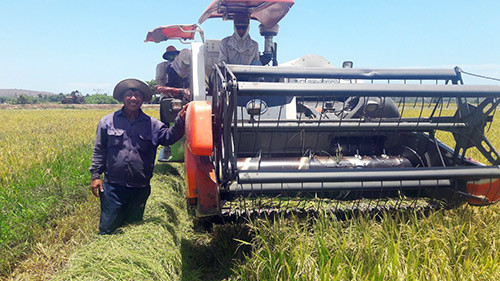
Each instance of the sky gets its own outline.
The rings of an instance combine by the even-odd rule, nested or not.
[[[74,0],[0,0],[0,89],[22,89],[60,93],[68,93],[77,90],[85,94],[111,93],[116,83],[126,78],[154,79],[156,65],[162,61],[162,55],[166,47],[171,44],[180,49],[190,47],[177,41],[157,43],[144,42],[148,31],[163,25],[196,23],[201,15],[213,0],[144,0],[140,1]],[[404,67],[447,68],[459,66],[465,71],[500,78],[500,0],[296,0],[294,5],[280,24],[280,32],[274,39],[278,44],[278,62],[284,62],[309,54],[322,55],[335,66],[340,66],[344,60],[353,61],[356,68],[400,68]],[[207,39],[220,39],[233,33],[232,22],[210,19],[201,25]],[[258,22],[251,21],[250,36],[259,43],[261,52],[264,44],[263,38],[258,34]],[[493,81],[464,76],[465,84],[500,84]]]

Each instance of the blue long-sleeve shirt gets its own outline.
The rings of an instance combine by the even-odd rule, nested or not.
[[[147,115],[140,110],[139,115],[134,122],[130,122],[123,109],[120,110],[103,117],[98,124],[91,168],[92,179],[98,179],[103,172],[105,175],[105,181],[114,184],[122,185],[130,187],[144,187],[149,185],[153,172],[155,158],[158,145],[168,146],[178,141],[184,134],[184,122],[177,116],[173,127],[169,128],[163,123],[154,118]]]

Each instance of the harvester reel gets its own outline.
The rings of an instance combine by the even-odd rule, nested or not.
[[[491,120],[499,99],[488,96],[500,96],[500,89],[447,85],[447,80],[457,81],[456,72],[432,70],[428,72],[415,71],[343,70],[327,68],[274,67],[223,65],[215,67],[215,75],[211,75],[214,148],[212,159],[221,204],[217,212],[223,215],[269,213],[293,210],[314,210],[324,208],[334,212],[360,210],[395,209],[414,207],[455,206],[467,201],[476,204],[488,204],[499,200],[500,166],[481,166],[464,156],[465,148],[458,152],[436,138],[436,131],[452,132],[456,139],[458,148],[482,145],[479,149],[487,158],[496,156],[494,149],[484,137],[484,128]],[[432,78],[443,84],[424,85],[420,84],[340,83],[330,82],[336,79],[356,81],[365,76],[370,79],[399,80]],[[302,77],[328,81],[327,83],[292,82],[291,78]],[[248,107],[249,101],[266,101],[266,111],[261,110],[261,106]],[[449,105],[452,99],[458,100],[458,106]],[[446,109],[443,97],[449,98]]]
[[[500,156],[496,150],[489,141],[484,134],[485,128],[487,124],[493,121],[493,114],[496,110],[496,108],[500,102],[500,99],[496,98],[484,98],[477,106],[460,100],[459,103],[459,108],[454,117],[463,119],[469,126],[455,131],[453,134],[456,142],[454,158],[458,160],[458,153],[462,151],[464,155],[466,150],[472,147],[476,147],[486,158],[491,164],[500,165]]]

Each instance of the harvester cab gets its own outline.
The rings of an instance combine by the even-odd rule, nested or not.
[[[185,160],[187,202],[199,217],[273,212],[277,210],[304,210],[321,207],[334,211],[353,209],[405,208],[425,205],[454,206],[466,202],[475,205],[486,205],[500,201],[500,156],[486,136],[500,100],[500,86],[463,85],[461,68],[447,69],[370,69],[354,68],[351,62],[345,62],[342,68],[333,67],[324,57],[309,55],[277,66],[276,44],[271,41],[277,30],[277,25],[293,5],[292,0],[245,1],[214,0],[201,16],[199,24],[212,17],[230,19],[235,12],[244,10],[261,23],[261,34],[266,38],[261,62],[273,62],[271,66],[217,64],[219,40],[204,40],[192,43],[191,103],[187,112]],[[483,164],[471,159],[469,154],[488,164]],[[192,25],[191,30],[200,30],[199,25]]]

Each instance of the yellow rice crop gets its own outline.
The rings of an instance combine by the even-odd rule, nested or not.
[[[425,105],[421,112],[419,103],[415,105],[410,103],[403,109],[403,117],[407,118],[414,117],[425,118],[431,116],[433,110],[432,106]],[[490,125],[489,123],[484,129],[484,133],[493,146],[500,149],[500,139],[497,137],[500,136],[500,128],[496,124],[500,123],[498,115],[495,115],[494,122]],[[436,131],[436,137],[454,149],[455,147],[455,141],[452,133],[443,131]],[[445,106],[443,109],[439,108],[435,111],[434,116],[437,117],[451,117],[455,115],[456,111],[456,106],[450,105],[452,106]],[[492,164],[481,154],[477,148],[473,147],[467,150],[466,156],[486,164]]]
[[[0,183],[5,186],[25,171],[39,164],[49,161],[59,155],[63,155],[77,147],[88,145],[93,145],[97,123],[101,117],[120,107],[109,109],[87,109],[83,110],[65,109],[38,110],[34,109],[16,110],[0,110],[0,156]],[[154,114],[159,110],[150,110],[149,114]],[[50,169],[45,172],[50,175]]]
[[[423,219],[410,224],[405,221],[401,222],[401,227],[387,218],[387,223],[380,225],[374,220],[360,220],[360,230],[344,225],[334,220],[327,220],[332,226],[325,226],[326,231],[320,230],[321,226],[316,222],[314,226],[320,238],[336,240],[325,247],[321,244],[324,240],[318,239],[305,240],[313,234],[309,223],[303,229],[293,229],[296,225],[287,223],[281,225],[292,227],[291,231],[287,232],[283,229],[270,229],[270,233],[278,236],[276,244],[271,244],[271,248],[267,253],[265,248],[256,243],[260,241],[276,241],[268,238],[265,229],[258,231],[266,234],[257,237],[253,246],[254,252],[248,256],[248,260],[238,268],[231,267],[235,260],[234,256],[238,249],[244,248],[246,244],[238,245],[238,241],[249,243],[251,241],[243,238],[236,239],[228,235],[227,244],[214,239],[213,247],[202,244],[212,240],[195,239],[202,235],[189,232],[191,225],[186,222],[185,211],[178,206],[183,206],[182,191],[177,190],[173,197],[167,197],[172,194],[171,181],[162,178],[161,182],[166,185],[164,193],[156,197],[166,201],[156,203],[152,200],[151,205],[156,204],[150,213],[151,220],[133,229],[126,229],[125,235],[119,235],[99,241],[94,245],[86,246],[82,251],[89,249],[87,257],[83,252],[83,257],[100,258],[98,254],[103,253],[101,249],[95,250],[96,246],[109,241],[115,245],[121,245],[115,239],[123,239],[130,248],[130,240],[127,231],[133,234],[140,243],[133,249],[146,249],[148,253],[161,253],[160,258],[154,257],[162,267],[158,269],[163,273],[166,269],[163,265],[172,263],[179,268],[174,269],[175,273],[183,272],[177,263],[180,259],[179,254],[188,252],[182,259],[183,265],[187,263],[188,269],[195,264],[197,269],[204,272],[212,272],[220,269],[215,267],[225,263],[222,269],[232,271],[236,275],[241,272],[243,276],[251,276],[250,272],[258,272],[266,269],[266,261],[281,268],[290,265],[297,267],[296,274],[306,276],[309,265],[312,271],[330,267],[337,268],[339,272],[338,276],[342,276],[345,268],[347,272],[354,270],[353,276],[369,276],[366,269],[351,266],[351,260],[357,260],[355,264],[368,265],[375,262],[374,268],[381,267],[382,276],[391,269],[393,264],[408,260],[403,266],[393,266],[397,270],[408,270],[408,274],[404,272],[393,276],[403,276],[415,278],[419,275],[411,275],[422,270],[430,276],[437,274],[437,279],[447,276],[452,279],[460,274],[452,275],[448,269],[461,268],[468,265],[468,260],[464,262],[459,258],[454,259],[450,258],[451,262],[438,263],[452,254],[442,252],[449,248],[453,255],[455,249],[459,249],[459,257],[470,249],[474,251],[484,250],[482,254],[472,255],[474,268],[465,270],[465,272],[482,273],[477,279],[485,279],[483,271],[489,273],[485,276],[498,276],[498,271],[494,271],[498,266],[498,251],[495,251],[498,223],[497,216],[488,215],[487,211],[494,213],[497,209],[468,209],[456,211],[457,215],[453,216],[452,228],[470,226],[474,222],[482,226],[484,220],[484,226],[480,235],[471,230],[472,235],[460,241],[442,230],[443,222],[449,220],[448,213],[438,214],[438,218],[427,221]],[[8,182],[16,180],[16,177],[33,168],[42,166],[44,162],[61,156],[72,157],[71,151],[76,147],[83,146],[92,147],[97,123],[102,116],[115,110],[109,109],[98,109],[73,110],[63,109],[39,110],[0,110],[0,118],[4,121],[0,123],[0,183],[3,189],[9,186]],[[423,234],[424,238],[439,241],[426,248],[427,243],[422,243],[423,239],[401,239],[413,242],[400,245],[399,233],[409,237],[416,234],[405,229],[414,230],[418,235]],[[493,126],[488,134],[491,138],[495,146],[499,146],[498,138],[500,134],[497,127]],[[371,232],[366,229],[376,230],[376,227],[394,227],[395,231],[379,231],[372,235],[378,239],[362,236]],[[89,263],[99,267],[84,267],[85,272],[93,269],[97,271],[107,273],[100,267],[108,264],[99,262]],[[141,263],[131,264],[131,260],[126,260],[126,269],[133,267],[139,271],[145,268]],[[449,134],[437,135],[449,145],[453,144],[452,136]],[[458,218],[463,217],[462,213],[471,214],[465,223],[457,223]],[[213,261],[215,266],[209,266],[203,268],[204,264],[199,264],[200,260]],[[335,256],[335,253],[345,254],[350,265]],[[146,110],[149,115],[158,116],[158,108]],[[281,255],[286,258],[281,261],[275,262],[274,255]],[[172,253],[176,257],[171,259],[162,253]],[[180,241],[176,244],[170,242],[172,236]],[[142,262],[146,259],[142,253],[137,259]],[[178,178],[175,186],[181,187],[182,181]],[[381,250],[380,261],[373,260]],[[216,251],[224,251],[227,247],[227,255],[220,254]],[[219,260],[220,256],[229,256],[228,260]],[[329,263],[325,266],[320,263],[324,258]],[[158,225],[158,231],[154,232],[149,229]],[[383,255],[390,250],[394,251],[392,255],[387,254],[388,258]],[[176,275],[161,274],[167,279]],[[138,252],[134,250],[125,254],[129,256]],[[330,252],[326,254],[317,253],[325,249]],[[475,212],[485,212],[485,215],[474,215]],[[365,261],[359,262],[358,257],[365,257]],[[218,236],[223,238],[227,232],[218,231],[223,234]],[[165,240],[157,240],[162,235],[166,236]],[[145,235],[135,235],[141,231],[145,231]],[[287,247],[292,250],[282,252],[281,250]],[[373,250],[375,254],[362,254]],[[491,235],[490,241],[482,238]],[[161,245],[167,245],[172,248],[161,248]],[[403,253],[412,259],[405,260]],[[302,247],[297,251],[291,246]],[[404,231],[397,232],[398,229],[404,227]],[[261,275],[255,279],[266,279]],[[264,259],[259,259],[265,255],[270,258]],[[442,275],[439,268],[445,268]],[[279,241],[280,237],[287,237],[282,239],[283,244]],[[148,246],[156,250],[150,252]],[[460,247],[451,247],[455,243]],[[474,244],[467,248],[467,243]],[[234,244],[234,249],[227,246]],[[189,264],[190,259],[196,262]],[[46,171],[50,176],[51,170]],[[122,260],[114,259],[117,263]],[[351,224],[350,220],[344,224]],[[218,238],[216,230],[214,236]],[[477,246],[484,244],[484,248]],[[88,259],[81,259],[87,263]],[[153,240],[144,237],[153,237]],[[286,242],[293,241],[292,245]],[[334,230],[342,233],[337,234]],[[164,220],[161,215],[165,216]]]
[[[0,177],[4,183],[8,183],[13,180],[14,176],[21,174],[23,170],[27,170],[36,165],[51,159],[69,150],[74,147],[89,144],[90,137],[98,116],[87,111],[67,110],[60,110],[4,110],[0,111],[0,118],[5,121],[0,124],[0,164]]]
[[[73,208],[84,200],[86,193],[90,196],[87,187],[90,183],[89,169],[97,123],[101,117],[116,110],[119,106],[102,109],[91,108],[73,109],[65,109],[61,108],[40,110],[34,109],[12,110],[14,109],[0,110],[0,149],[0,249],[0,276],[9,272],[18,259],[29,251],[32,245],[51,221],[72,212]],[[158,115],[157,107],[146,111],[151,115]]]

